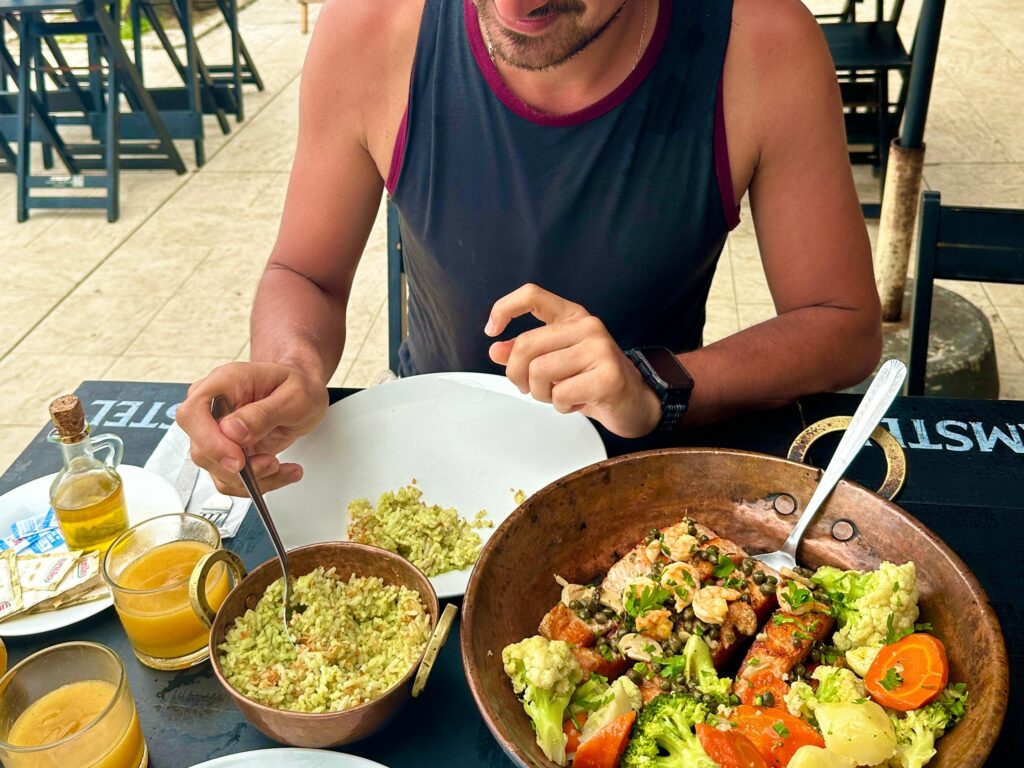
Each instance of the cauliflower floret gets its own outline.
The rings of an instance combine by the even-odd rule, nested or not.
[[[864,646],[859,648],[848,650],[845,655],[846,662],[850,669],[862,678],[866,677],[867,673],[879,652],[881,650],[881,646]]]
[[[810,685],[802,681],[794,682],[785,697],[786,706],[790,713],[809,721],[813,719],[814,712],[818,705],[824,703],[851,703],[867,698],[866,689],[861,679],[848,669],[823,665],[815,668],[810,677],[818,682],[817,690],[813,690]]]
[[[637,617],[635,621],[636,629],[640,632],[660,641],[664,641],[670,639],[672,631],[672,622],[670,618],[670,612],[665,609],[650,610],[646,613]]]
[[[901,565],[883,562],[877,570],[866,573],[854,571],[842,571],[829,567],[820,568],[812,579],[828,592],[837,611],[840,627],[833,637],[833,644],[842,651],[868,646],[879,646],[883,644],[888,633],[912,629],[919,614],[915,564],[911,561]]]

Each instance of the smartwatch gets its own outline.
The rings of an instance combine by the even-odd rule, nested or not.
[[[675,429],[688,409],[689,402],[694,386],[693,378],[672,352],[667,347],[645,346],[624,351],[626,356],[636,365],[646,383],[654,390],[661,403],[661,418],[655,431],[666,432]]]

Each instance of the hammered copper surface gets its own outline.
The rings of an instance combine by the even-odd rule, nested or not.
[[[670,449],[618,457],[588,467],[553,483],[530,498],[505,521],[486,544],[474,570],[464,599],[461,645],[469,685],[485,721],[506,752],[521,766],[550,766],[535,743],[533,730],[502,669],[501,652],[505,645],[536,633],[541,617],[560,597],[553,573],[580,584],[600,576],[652,527],[665,526],[688,514],[755,553],[777,549],[797,519],[774,512],[771,501],[780,493],[792,494],[803,509],[817,482],[819,470],[771,456],[718,449]],[[909,514],[856,484],[842,481],[806,534],[797,559],[809,568],[829,564],[849,569],[873,569],[883,560],[917,562],[922,621],[930,622],[947,647],[952,680],[968,683],[970,703],[966,719],[938,742],[938,753],[929,768],[980,768],[1000,731],[1008,693],[1007,655],[999,625],[987,597],[964,563],[939,539]],[[853,531],[852,539],[841,543],[831,533],[834,525]]]
[[[228,683],[221,672],[218,648],[234,620],[248,608],[254,606],[269,585],[282,575],[276,556],[258,566],[229,595],[219,610],[210,632],[210,656],[215,674],[246,719],[269,738],[287,745],[314,748],[338,746],[366,737],[384,725],[409,696],[411,679],[420,662],[412,666],[400,682],[373,701],[345,711],[317,714],[291,712],[265,706],[242,695]],[[319,567],[334,568],[345,578],[352,574],[364,577],[376,576],[387,582],[419,591],[430,617],[432,630],[438,619],[439,605],[435,591],[426,576],[409,562],[397,555],[377,548],[350,542],[329,542],[310,545],[289,551],[289,568],[294,579]]]

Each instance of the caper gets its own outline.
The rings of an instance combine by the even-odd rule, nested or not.
[[[668,679],[664,679],[659,682],[659,687],[661,691],[666,692],[670,691],[671,687],[671,683]]]
[[[694,630],[694,626],[695,626],[693,617],[688,619],[684,619],[683,627],[687,632],[692,634]]]
[[[745,603],[750,604],[751,600],[751,596],[747,593],[745,593],[740,596],[739,600]]]
[[[691,620],[695,618],[695,613],[692,605],[687,605],[683,611],[683,616],[684,620]]]
[[[776,591],[776,585],[771,583],[767,582],[760,585],[759,590],[765,595],[773,595]]]
[[[810,658],[813,663],[819,663],[821,658],[820,653],[817,649],[812,649],[810,652]]]
[[[763,692],[762,699],[765,706],[770,707],[774,706],[775,702],[774,695],[769,691]]]
[[[745,576],[750,576],[754,569],[755,565],[755,559],[747,557],[742,560],[741,569]]]
[[[631,669],[627,672],[627,676],[631,682],[639,685],[642,679],[641,675],[636,669]]]
[[[571,610],[578,611],[582,608],[582,603],[577,599],[575,599],[570,601],[568,605]]]
[[[594,621],[600,625],[604,625],[608,623],[608,619],[603,613],[599,613],[594,615]]]
[[[709,638],[713,640],[718,640],[720,637],[720,633],[721,631],[719,625],[711,625],[707,633]]]
[[[698,538],[698,542],[702,544],[704,544],[711,539],[706,534],[701,534]]]
[[[590,601],[587,606],[591,611],[596,613],[602,609],[602,606],[599,601],[595,598]]]
[[[678,654],[682,649],[684,644],[680,638],[674,636],[669,643],[669,648],[673,654]]]
[[[728,702],[730,706],[740,706],[741,701],[738,695],[734,694],[730,694],[729,699],[728,697]]]
[[[687,528],[688,535],[693,536],[697,536],[697,530],[696,524],[690,523]]]
[[[685,684],[679,680],[676,680],[672,685],[672,691],[675,693],[683,693],[687,690]]]
[[[760,585],[764,584],[766,581],[766,575],[761,571],[755,572],[752,577],[752,580],[755,584]]]
[[[718,561],[719,553],[719,549],[716,545],[712,545],[706,548],[706,552],[707,556],[712,560]]]
[[[766,582],[774,585],[778,583],[778,581],[777,577],[770,575],[766,577]]]
[[[806,674],[806,667],[802,664],[798,664],[793,667],[793,673],[798,677],[804,677]]]
[[[591,612],[588,607],[583,607],[579,609],[578,614],[579,618],[584,620],[588,620],[591,616]]]

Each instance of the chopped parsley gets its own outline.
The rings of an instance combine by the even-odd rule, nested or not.
[[[713,569],[712,573],[717,578],[726,578],[734,571],[736,567],[734,562],[727,556],[723,554],[719,556],[717,564]]]
[[[637,595],[636,586],[632,585],[629,589],[629,593],[624,602],[624,610],[630,616],[635,618],[649,611],[659,607],[671,597],[671,592],[659,586],[647,586]]]
[[[880,680],[880,684],[888,691],[892,691],[903,684],[903,678],[895,667],[887,669],[885,676]]]
[[[796,623],[797,620],[794,618],[789,616],[785,616],[779,613],[775,613],[772,618],[773,624],[778,625],[783,625],[792,623]]]
[[[795,609],[813,600],[813,596],[811,591],[798,585],[795,581],[788,581],[785,594],[788,602],[791,608]]]
[[[789,737],[790,732],[786,726],[780,721],[772,725],[773,729],[780,737],[784,739]]]
[[[743,589],[745,585],[745,580],[735,577],[730,577],[725,580],[723,586],[727,588],[739,590]]]
[[[886,621],[886,626],[887,630],[884,640],[884,645],[889,645],[895,643],[911,634],[920,631],[932,631],[932,625],[926,622],[914,624],[906,629],[898,630],[894,629],[894,614],[890,613]]]
[[[757,657],[750,657],[747,662],[748,666],[760,666],[760,659]]]

